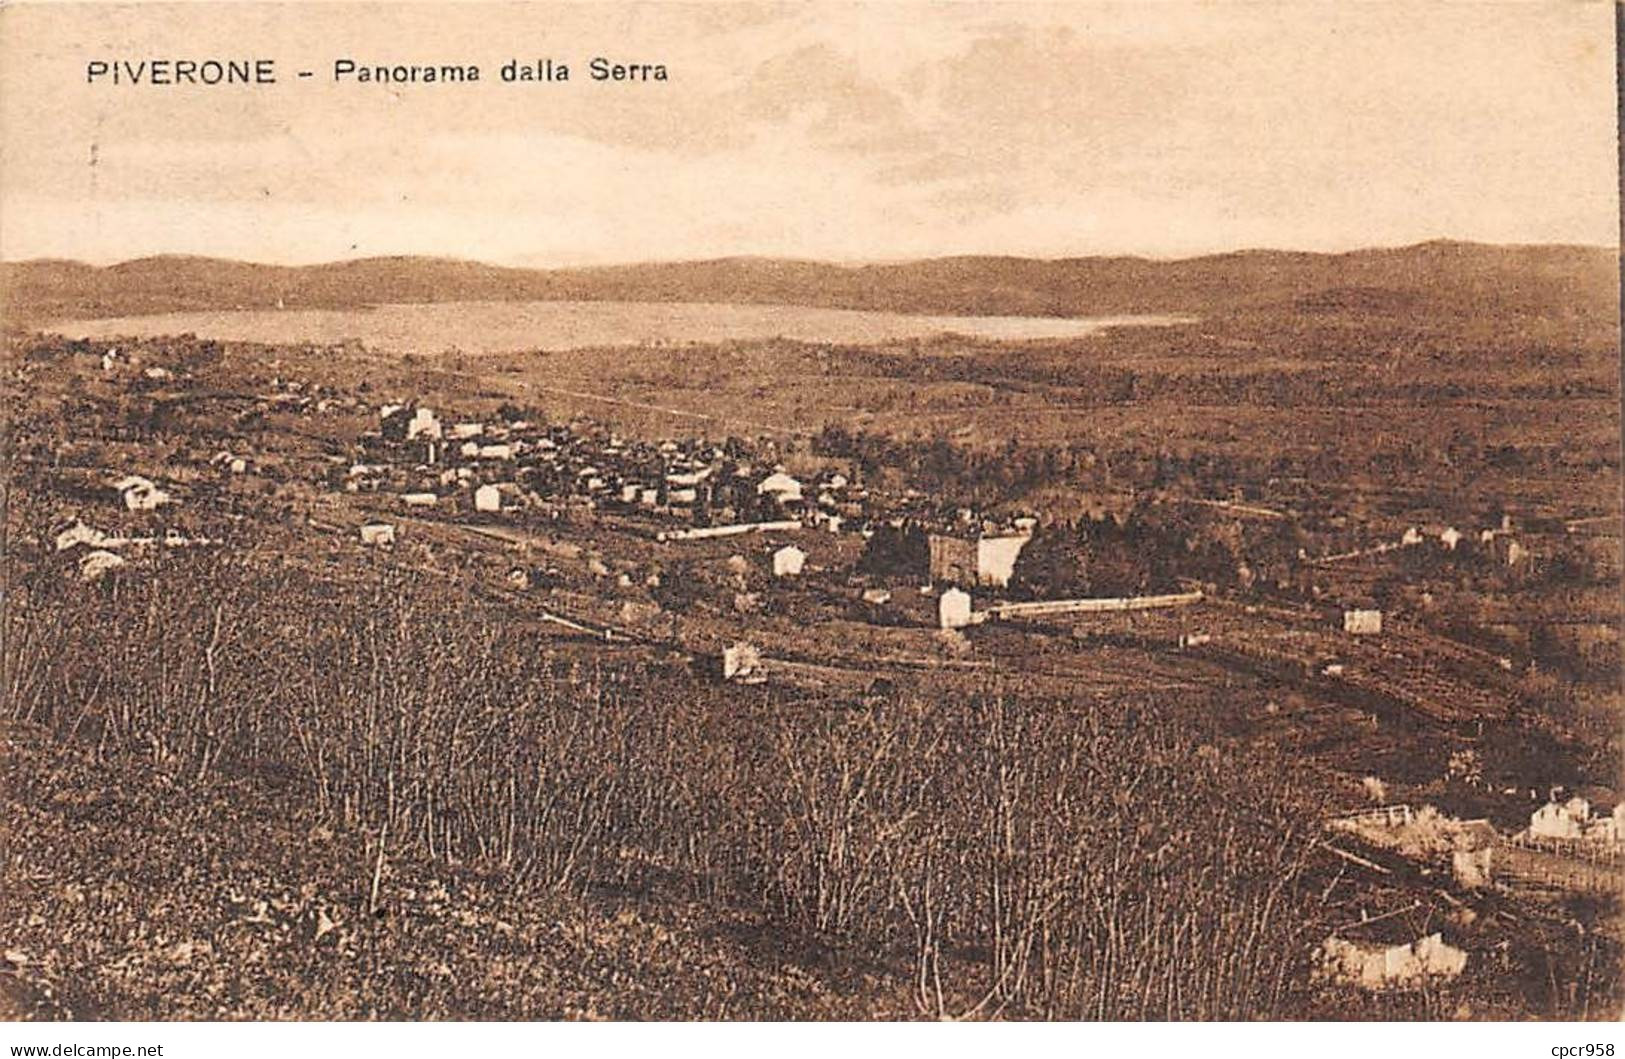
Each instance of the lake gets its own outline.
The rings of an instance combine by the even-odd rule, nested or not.
[[[672,345],[781,337],[810,342],[869,344],[952,333],[980,339],[1020,341],[1086,337],[1116,326],[1167,326],[1189,322],[1189,318],[1151,315],[1079,318],[998,316],[933,316],[775,305],[585,301],[465,302],[384,305],[356,310],[251,310],[187,312],[51,323],[46,328],[76,338],[149,337],[190,333],[209,339],[286,344],[328,344],[354,339],[373,349],[402,353],[438,353],[453,347],[473,354],[530,350],[556,351],[586,347]]]

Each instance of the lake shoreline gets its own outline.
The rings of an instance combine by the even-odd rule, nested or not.
[[[685,345],[782,339],[805,342],[866,345],[954,336],[974,341],[1052,341],[1092,337],[1118,327],[1179,326],[1195,322],[1197,317],[1173,314],[1119,314],[1096,317],[1009,316],[944,316],[759,303],[560,300],[386,303],[351,309],[247,309],[42,321],[33,328],[73,339],[147,339],[187,334],[210,340],[329,344],[355,340],[374,350],[402,353],[439,352],[452,347],[473,355],[565,351],[592,348],[680,348]]]

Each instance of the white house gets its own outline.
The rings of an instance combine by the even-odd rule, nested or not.
[[[414,415],[407,428],[407,439],[412,440],[420,437],[433,440],[441,439],[443,435],[442,425],[431,409],[424,407],[420,407],[415,410]]]
[[[431,507],[436,505],[438,498],[434,493],[419,492],[403,494],[401,498],[404,504],[410,507]]]
[[[1007,586],[1012,578],[1015,564],[1021,552],[1030,539],[1030,534],[1020,533],[1015,535],[983,536],[977,540],[977,579],[979,583],[1002,587]]]
[[[972,623],[971,598],[969,594],[957,588],[949,588],[944,591],[939,599],[939,626],[943,629],[959,629]]]
[[[1590,817],[1590,804],[1583,798],[1575,797],[1561,804],[1553,800],[1537,809],[1530,817],[1529,834],[1534,837],[1561,839],[1576,839],[1582,837]]]
[[[172,502],[169,493],[157,487],[151,480],[135,475],[127,475],[113,483],[113,487],[121,493],[126,508],[130,510],[152,510]]]
[[[802,485],[797,479],[779,470],[770,475],[757,485],[757,495],[773,496],[780,504],[802,500]]]
[[[1449,527],[1440,534],[1440,540],[1444,547],[1450,550],[1454,550],[1463,536],[1455,527]]]
[[[1597,814],[1587,798],[1575,796],[1559,804],[1554,790],[1551,800],[1531,814],[1528,832],[1531,837],[1561,840],[1581,840],[1593,843],[1618,843],[1625,840],[1625,802],[1617,803],[1609,813]]]
[[[775,577],[797,576],[802,573],[806,558],[806,553],[792,544],[774,551],[772,558],[772,569]]]
[[[474,492],[474,506],[477,511],[486,512],[498,512],[501,508],[501,494],[497,486],[490,484],[485,484],[478,487]]]
[[[1610,815],[1593,818],[1593,824],[1588,836],[1615,844],[1625,842],[1625,800],[1616,804]]]
[[[363,544],[372,545],[392,545],[395,540],[395,527],[391,524],[379,521],[370,521],[363,524],[360,528],[360,538]]]

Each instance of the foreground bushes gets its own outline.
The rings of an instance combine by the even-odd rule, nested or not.
[[[1019,685],[990,683],[956,701],[914,695],[861,711],[792,701],[777,692],[724,690],[654,656],[593,654],[505,628],[506,611],[382,568],[342,590],[289,568],[264,570],[193,555],[105,586],[85,587],[46,573],[13,579],[5,641],[5,715],[96,746],[104,757],[146,760],[193,781],[249,771],[376,837],[377,858],[426,855],[502,865],[529,883],[569,890],[597,885],[676,886],[691,900],[752,902],[782,924],[908,966],[921,1013],[1103,1018],[1278,1018],[1291,1012],[1317,896],[1301,882],[1309,846],[1285,780],[1241,776],[1148,701],[1041,701]]]

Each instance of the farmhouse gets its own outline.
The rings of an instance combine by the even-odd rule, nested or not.
[[[1009,584],[1017,558],[1031,537],[1026,532],[1013,534],[984,535],[971,539],[944,534],[932,534],[928,536],[929,562],[929,576],[931,580],[959,584],[1004,587]]]

